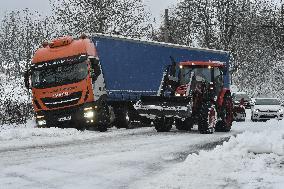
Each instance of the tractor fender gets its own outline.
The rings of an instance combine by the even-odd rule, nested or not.
[[[218,98],[217,99],[217,103],[219,107],[221,107],[223,103],[224,97],[226,94],[232,95],[231,94],[230,89],[226,88],[223,88],[220,92]]]

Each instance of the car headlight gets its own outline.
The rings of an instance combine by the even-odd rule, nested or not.
[[[259,109],[255,109],[254,112],[257,113],[259,112]]]
[[[42,120],[38,121],[38,124],[39,126],[46,125],[46,120]]]
[[[88,112],[84,112],[84,117],[87,118],[93,118],[95,114],[94,115],[94,111],[86,111]]]
[[[283,113],[283,109],[279,109],[278,111],[279,113]]]

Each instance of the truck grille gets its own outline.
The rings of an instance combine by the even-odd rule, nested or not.
[[[260,112],[273,113],[275,113],[279,111],[269,110],[260,110]]]
[[[77,104],[80,99],[82,95],[82,92],[77,92],[73,93],[68,96],[66,96],[58,98],[43,98],[41,99],[44,104],[47,108],[58,108],[66,106],[74,105]]]

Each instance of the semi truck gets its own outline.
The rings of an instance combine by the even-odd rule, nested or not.
[[[114,125],[119,128],[128,128],[134,120],[143,123],[149,123],[152,121],[149,117],[139,113],[136,104],[143,98],[150,96],[160,96],[161,88],[164,76],[164,71],[172,62],[201,61],[214,61],[223,62],[225,70],[229,68],[230,52],[207,49],[191,48],[187,46],[134,39],[116,36],[111,36],[100,34],[95,34],[89,37],[83,35],[77,38],[67,37],[61,37],[48,43],[46,42],[35,52],[30,69],[25,72],[25,86],[32,91],[32,99],[37,125],[41,127],[60,126],[75,127],[79,129],[90,127],[94,127],[101,131],[106,131],[110,125]],[[230,84],[229,72],[224,72],[223,79],[224,88],[229,89]]]

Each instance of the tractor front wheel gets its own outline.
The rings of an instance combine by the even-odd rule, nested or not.
[[[228,95],[225,95],[221,109],[220,116],[221,120],[218,121],[216,125],[216,131],[223,132],[229,132],[231,129],[233,118],[233,105],[231,96],[227,94]]]
[[[169,118],[161,117],[163,118],[157,118],[154,120],[154,124],[155,128],[157,131],[158,132],[169,132],[171,130],[173,122],[173,120]]]
[[[204,104],[201,109],[200,116],[198,122],[198,129],[201,134],[210,134],[214,133],[216,124],[217,116],[216,117],[217,113],[215,107],[211,105]]]

